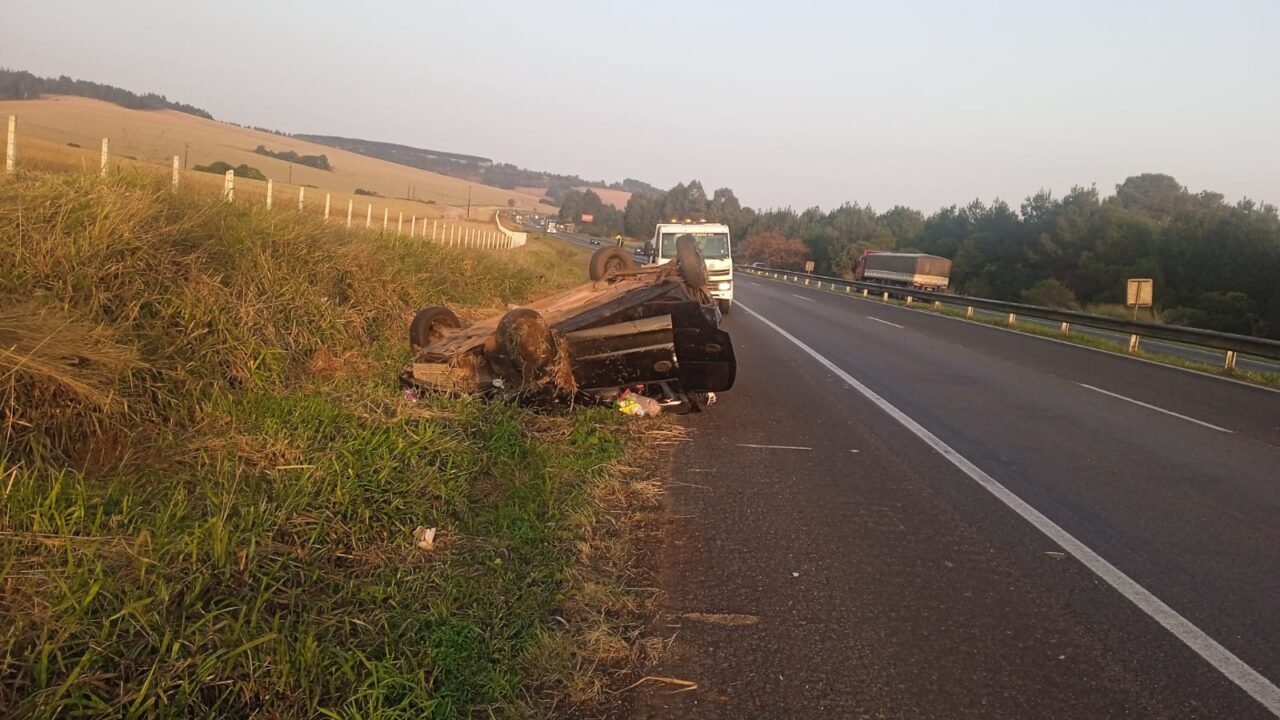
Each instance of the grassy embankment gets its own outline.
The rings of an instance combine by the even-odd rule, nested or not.
[[[627,593],[629,513],[651,497],[652,485],[627,480],[619,463],[624,430],[612,412],[590,411],[552,418],[466,399],[404,400],[393,379],[406,355],[405,326],[414,307],[444,303],[477,312],[516,303],[581,279],[582,255],[558,242],[507,253],[463,253],[408,240],[349,233],[304,216],[229,205],[197,193],[171,194],[156,180],[125,173],[103,181],[81,175],[38,175],[0,180],[0,564],[0,716],[529,717],[594,703],[603,695],[602,670],[625,661],[631,650],[623,628],[635,612]],[[434,550],[417,548],[413,533],[418,526],[440,528]]]

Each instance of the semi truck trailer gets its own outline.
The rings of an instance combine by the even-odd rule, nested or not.
[[[932,255],[916,253],[896,253],[866,250],[854,268],[854,279],[894,286],[930,291],[943,292],[948,288],[951,263],[949,259]]]

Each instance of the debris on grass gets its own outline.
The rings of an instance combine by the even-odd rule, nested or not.
[[[437,530],[435,527],[429,528],[419,526],[414,532],[414,539],[417,546],[421,549],[426,551],[430,551],[434,549]]]

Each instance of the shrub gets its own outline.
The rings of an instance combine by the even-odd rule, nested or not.
[[[235,177],[265,181],[267,178],[261,171],[246,164],[242,164],[234,167],[225,161],[216,161],[207,165],[195,165],[193,169],[197,171],[219,174],[224,174],[228,171],[233,171]]]
[[[1079,309],[1079,303],[1072,290],[1056,279],[1046,277],[1022,292],[1022,301],[1028,304],[1051,308],[1074,310]]]
[[[749,263],[760,262],[772,268],[799,270],[803,268],[805,262],[809,257],[809,249],[800,239],[787,237],[778,232],[762,232],[750,236],[744,241],[742,251],[744,260]]]

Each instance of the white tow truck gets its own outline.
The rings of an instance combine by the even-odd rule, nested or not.
[[[677,256],[677,238],[687,234],[694,237],[705,261],[708,274],[708,288],[712,297],[716,300],[722,314],[728,314],[733,300],[733,268],[729,227],[719,223],[691,222],[657,223],[650,245],[652,253],[651,262],[662,264],[672,261]]]

